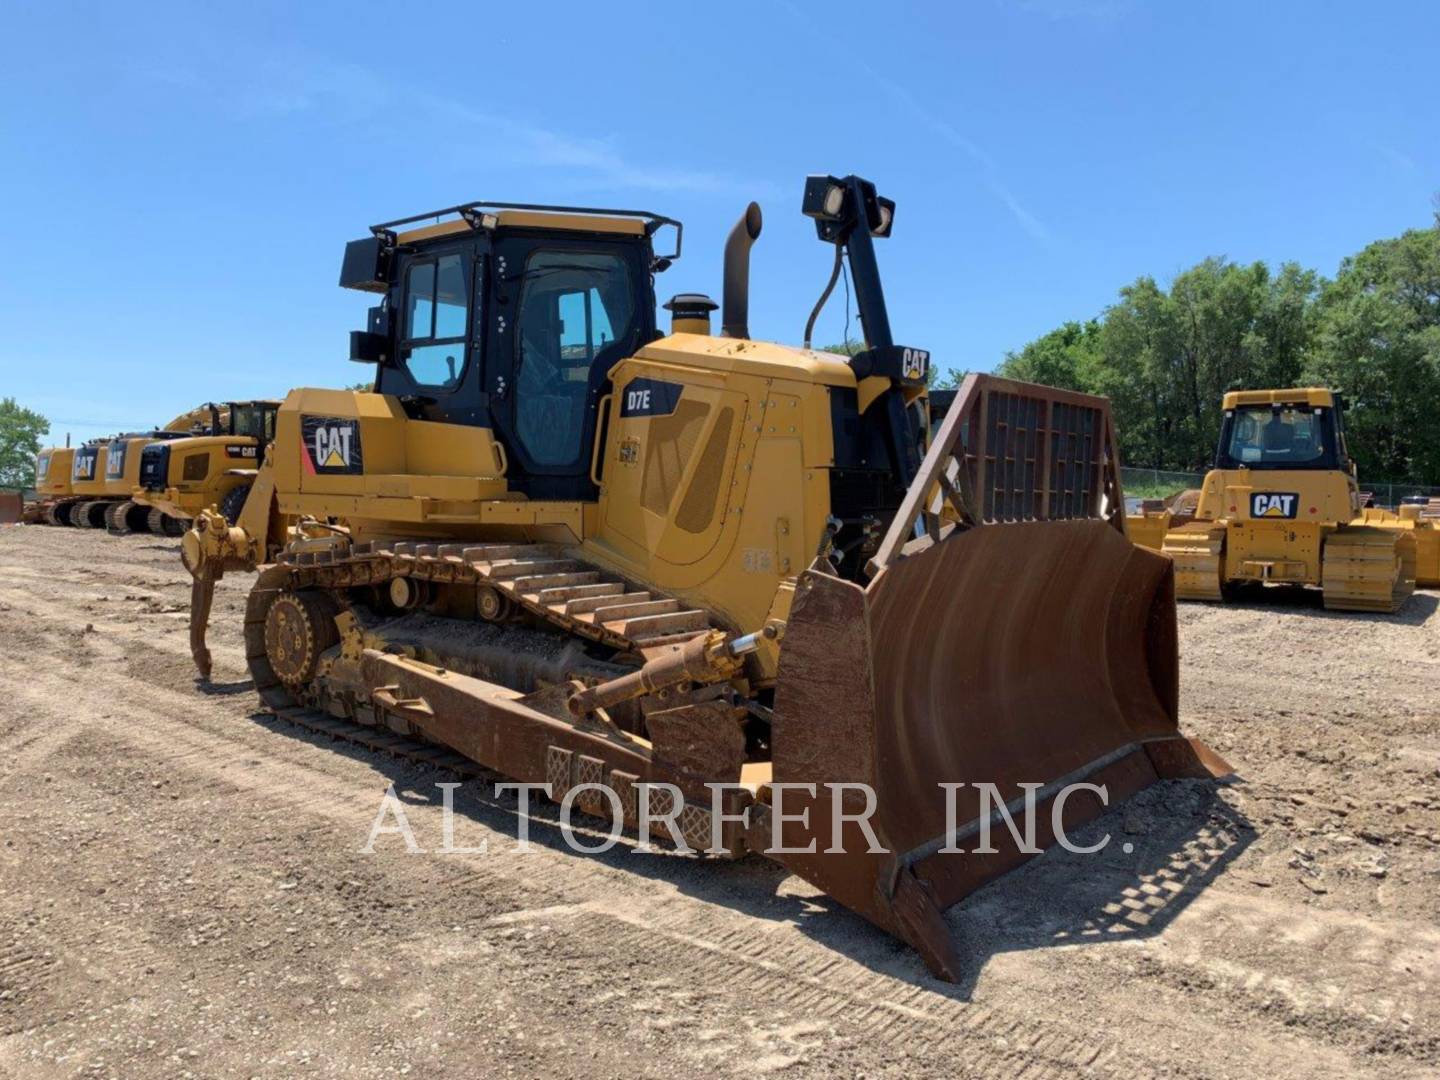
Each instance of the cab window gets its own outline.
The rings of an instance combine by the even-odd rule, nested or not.
[[[1276,407],[1261,406],[1236,409],[1228,451],[1229,460],[1242,465],[1304,464],[1319,460],[1325,453],[1321,410],[1301,407]]]
[[[252,437],[262,444],[273,441],[274,435],[275,411],[271,409],[255,408],[235,409],[232,414],[232,434],[236,436]]]
[[[411,263],[406,276],[402,362],[416,384],[421,388],[447,390],[457,388],[463,373],[468,308],[464,266],[460,254]]]
[[[588,448],[583,446],[591,373],[597,362],[607,367],[619,358],[615,344],[627,338],[634,321],[634,289],[628,264],[619,255],[559,250],[537,250],[527,260],[518,319],[520,351],[515,401],[517,435],[531,459],[538,465],[561,466],[575,463]]]

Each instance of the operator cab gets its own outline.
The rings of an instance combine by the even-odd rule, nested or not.
[[[667,268],[679,252],[680,223],[651,213],[555,207],[500,207],[477,203],[372,227],[372,237],[347,244],[340,285],[381,294],[381,303],[370,310],[367,331],[352,334],[351,360],[377,363],[376,392],[397,397],[410,418],[492,428],[512,459],[512,485],[534,498],[595,499],[589,467],[600,401],[609,389],[609,370],[657,336],[653,274]],[[652,235],[666,224],[676,229],[675,254],[656,258]],[[449,218],[431,226],[404,228],[431,218]]]
[[[1245,469],[1258,470],[1349,471],[1350,463],[1345,445],[1341,404],[1327,391],[1298,391],[1292,400],[1274,394],[1272,400],[1246,400],[1251,397],[1272,397],[1269,392],[1233,393],[1226,398],[1215,468],[1225,470]]]
[[[254,438],[262,448],[274,440],[276,419],[280,403],[275,401],[227,402],[229,413],[229,435],[233,437],[245,437]]]

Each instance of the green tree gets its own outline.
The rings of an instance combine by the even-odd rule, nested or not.
[[[41,448],[41,438],[50,431],[48,419],[33,411],[19,406],[13,397],[0,400],[0,488],[25,489],[33,485],[35,474],[35,457]]]
[[[1201,469],[1211,460],[1219,428],[1221,395],[1231,388],[1292,386],[1299,377],[1314,336],[1314,300],[1320,283],[1316,274],[1287,263],[1274,276],[1262,262],[1244,266],[1211,257],[1179,274],[1167,290],[1147,275],[1121,289],[1118,300],[1097,320],[1067,323],[1005,357],[999,370],[1010,377],[1106,395],[1112,401],[1123,460],[1160,469]]]
[[[1308,381],[1338,389],[1347,395],[1347,437],[1362,478],[1432,483],[1440,477],[1440,295],[1440,223],[1434,227],[1410,231],[1397,238],[1378,241],[1343,262],[1338,275],[1320,294],[1317,346],[1306,367]]]
[[[1082,390],[1093,380],[1100,361],[1100,322],[1093,319],[1084,323],[1068,322],[1030,343],[1018,352],[1008,352],[998,369],[1007,377],[1067,389]]]

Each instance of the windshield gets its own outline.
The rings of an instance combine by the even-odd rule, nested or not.
[[[1299,466],[1316,462],[1327,456],[1328,425],[1324,421],[1328,410],[1300,405],[1258,405],[1238,407],[1227,425],[1229,436],[1223,452],[1232,464],[1243,466]]]
[[[273,441],[274,410],[257,406],[232,406],[232,434],[236,436],[245,436],[254,438],[262,444]]]

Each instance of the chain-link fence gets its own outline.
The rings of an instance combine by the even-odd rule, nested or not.
[[[1121,467],[1121,482],[1127,500],[1142,499],[1162,499],[1183,490],[1201,487],[1205,473],[1180,472],[1130,467]]]
[[[1156,470],[1134,467],[1121,467],[1121,478],[1127,502],[1133,503],[1143,499],[1163,499],[1183,490],[1202,487],[1204,472],[1185,472]],[[1372,496],[1374,506],[1394,508],[1407,500],[1421,501],[1431,498],[1440,498],[1440,486],[1431,486],[1397,483],[1368,483],[1362,478],[1359,485],[1362,492]]]
[[[1362,478],[1359,484],[1361,492],[1372,494],[1374,505],[1384,507],[1393,508],[1406,501],[1423,501],[1432,498],[1440,498],[1440,487],[1419,485],[1379,483],[1368,483]]]

